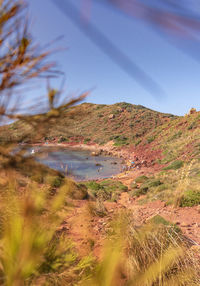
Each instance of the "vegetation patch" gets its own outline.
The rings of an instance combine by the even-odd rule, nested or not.
[[[190,207],[195,206],[200,204],[200,191],[196,191],[188,190],[190,191],[186,191],[183,195],[180,200],[180,206],[183,207]]]
[[[155,140],[155,136],[149,136],[151,137],[147,137],[147,143],[149,143],[149,144]]]
[[[105,180],[98,183],[94,181],[86,182],[84,182],[84,185],[88,188],[88,192],[95,198],[100,198],[104,201],[110,200],[113,201],[117,201],[121,193],[124,192],[128,191],[128,187],[122,184],[121,182],[112,180],[113,179],[108,179],[110,180]]]
[[[178,160],[173,162],[168,166],[164,167],[163,170],[176,170],[180,168],[184,165],[184,162],[180,160]]]
[[[128,145],[128,140],[127,142],[128,138],[124,136],[122,136],[118,135],[120,136],[115,136],[114,141],[114,146],[119,146]]]
[[[135,183],[143,183],[147,181],[148,179],[149,178],[143,175],[141,176],[140,176],[135,179]]]

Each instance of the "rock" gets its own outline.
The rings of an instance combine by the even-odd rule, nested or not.
[[[189,114],[194,114],[198,111],[194,108],[191,108],[189,112]]]
[[[91,156],[99,156],[99,152],[97,151],[93,151],[92,153],[91,151]]]
[[[113,114],[111,114],[107,117],[110,119],[114,119],[115,117],[115,115]]]
[[[186,224],[188,223],[182,222],[181,225],[183,227],[187,227],[191,225]]]

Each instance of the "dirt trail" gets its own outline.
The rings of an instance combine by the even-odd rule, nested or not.
[[[74,207],[70,213],[69,213],[59,229],[61,231],[66,231],[68,235],[72,240],[75,244],[80,256],[88,255],[92,251],[96,258],[100,258],[103,244],[106,237],[106,228],[108,224],[109,220],[111,220],[112,214],[116,209],[117,205],[116,203],[106,203],[107,215],[104,217],[100,217],[92,215],[90,209],[92,204],[94,206],[95,203],[93,201],[92,203],[85,200],[78,200],[74,202]]]
[[[114,213],[115,213],[121,209],[126,209],[131,211],[135,218],[136,225],[140,225],[156,214],[158,214],[165,218],[165,219],[177,224],[181,228],[182,232],[196,244],[200,244],[200,212],[198,207],[186,208],[174,208],[171,206],[166,206],[164,202],[156,201],[142,205],[138,205],[137,200],[134,200],[129,197],[128,193],[122,193],[118,203],[106,202],[105,205],[108,214],[104,217],[91,216],[88,205],[88,201],[74,201],[75,206],[65,219],[60,229],[62,231],[66,231],[68,235],[74,242],[77,249],[81,256],[88,255],[91,251],[99,260],[102,256],[102,253],[104,242],[106,238],[106,232],[109,226],[109,222],[112,218]]]
[[[178,225],[181,229],[184,234],[196,243],[200,244],[200,210],[198,206],[194,207],[176,208],[172,206],[166,206],[165,202],[160,201],[156,201],[152,202],[142,205],[138,205],[137,200],[130,199],[128,193],[122,193],[119,202],[120,205],[122,205],[128,209],[132,210],[135,216],[136,222],[140,224],[144,222],[153,216],[157,214],[161,215],[163,217],[167,220],[172,222]]]

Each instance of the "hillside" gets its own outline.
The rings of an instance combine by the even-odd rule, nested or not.
[[[68,109],[64,112],[62,118],[57,118],[54,125],[49,127],[48,134],[45,139],[52,141],[55,137],[62,141],[85,141],[85,143],[91,142],[95,142],[102,145],[113,139],[115,146],[120,146],[132,144],[137,145],[146,134],[158,127],[168,122],[177,118],[177,117],[170,114],[165,114],[151,110],[140,105],[134,105],[123,102],[112,105],[101,105],[86,103],[81,104]],[[22,122],[18,121],[13,124],[1,128],[0,141],[6,141],[17,140],[19,142],[26,137],[26,141],[34,141],[34,135],[32,132],[31,127],[27,126]]]
[[[177,118],[172,115],[160,113],[146,108],[140,105],[131,105],[133,104],[123,103],[119,103],[112,105],[101,105],[86,103],[74,107],[70,110],[66,112],[66,116],[59,121],[58,122],[56,128],[50,128],[49,133],[51,137],[56,137],[63,136],[67,141],[72,137],[76,137],[72,139],[80,140],[84,139],[86,143],[92,141],[102,145],[113,139],[115,146],[127,145],[132,143],[136,144],[145,134],[166,122],[168,122],[172,119]]]

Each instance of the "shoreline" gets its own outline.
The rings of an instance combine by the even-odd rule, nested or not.
[[[65,142],[59,143],[55,141],[53,142],[39,142],[31,144],[25,144],[28,146],[34,146],[53,147],[58,148],[56,147],[71,149],[83,150],[87,150],[91,152],[91,156],[106,156],[116,158],[122,158],[122,165],[124,165],[124,169],[117,174],[113,175],[108,178],[120,181],[129,187],[132,181],[137,177],[142,175],[147,174],[151,175],[152,173],[160,171],[162,167],[162,165],[155,164],[151,164],[151,162],[147,162],[145,159],[141,158],[139,159],[137,155],[130,147],[128,148],[124,146],[120,147],[113,146],[113,142],[111,141],[104,145],[99,145],[95,143],[85,144],[78,142],[69,142],[71,143]],[[96,181],[104,179],[93,179]],[[103,178],[107,179],[108,177]]]
[[[131,152],[128,148],[126,149],[122,147],[121,148],[113,146],[111,141],[108,143],[104,145],[99,145],[95,143],[91,144],[76,143],[76,142],[71,143],[67,143],[47,142],[49,143],[39,142],[41,143],[25,144],[31,146],[54,147],[58,147],[70,149],[75,150],[87,150],[91,152],[91,156],[97,157],[100,156],[105,156],[122,159],[122,165],[124,165],[125,169],[125,170],[115,175],[110,176],[109,178],[111,179],[115,179],[119,180],[125,178],[134,173],[137,174],[139,170],[135,168],[134,169],[130,169],[130,162],[135,159],[134,158],[135,154],[133,152],[131,157]],[[102,180],[104,179],[93,179],[96,181]],[[107,180],[108,177],[103,178]],[[128,181],[131,178],[127,178]]]
[[[53,147],[59,147],[71,149],[87,150],[93,152],[97,153],[95,154],[91,154],[91,156],[97,156],[101,155],[112,156],[114,157],[123,159],[125,161],[132,160],[134,159],[134,155],[132,156],[130,155],[130,151],[127,149],[118,149],[120,148],[114,146],[109,143],[108,143],[104,145],[99,145],[95,143],[93,144],[73,143],[62,143],[52,142],[48,142],[48,144],[44,143],[40,142],[42,143],[38,143],[28,144],[26,145],[34,146]]]

